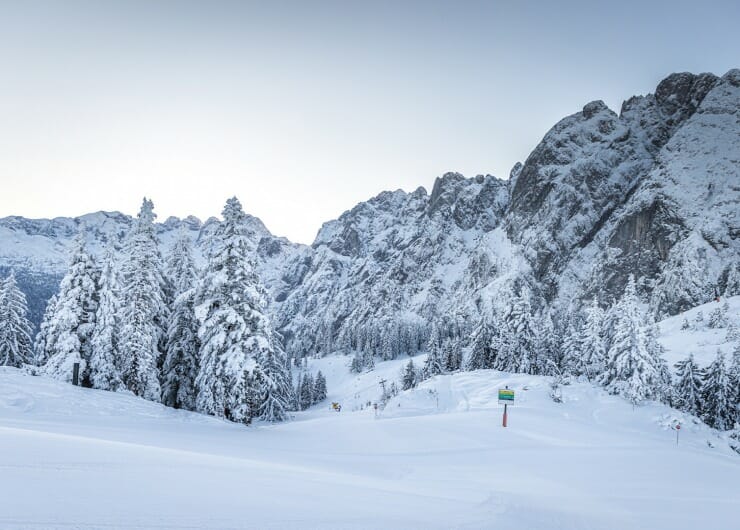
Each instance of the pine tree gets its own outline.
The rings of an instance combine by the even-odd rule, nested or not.
[[[412,359],[410,359],[404,369],[402,373],[402,390],[405,391],[415,387],[417,384],[417,372]]]
[[[580,330],[578,322],[574,320],[573,316],[571,315],[568,322],[565,335],[563,339],[563,373],[568,375],[579,376],[586,373],[587,369],[585,356],[582,350],[583,346],[582,342],[583,330]]]
[[[731,399],[734,404],[735,412],[735,423],[740,425],[740,340],[734,346],[729,372],[730,384],[731,391],[730,392]]]
[[[493,331],[492,326],[488,318],[484,317],[476,327],[473,332],[472,341],[472,350],[466,366],[467,370],[474,370],[492,368],[495,361],[495,355],[492,346]]]
[[[740,294],[740,262],[736,262],[729,266],[727,270],[727,276],[724,295],[726,297],[732,296]]]
[[[52,354],[51,347],[55,341],[53,334],[53,317],[56,310],[56,305],[57,295],[55,294],[48,300],[39,329],[34,342],[34,364],[37,366],[43,366]]]
[[[663,383],[661,370],[660,366],[656,366],[655,360],[646,347],[640,325],[644,320],[639,310],[639,304],[634,277],[630,275],[623,297],[618,304],[617,319],[614,331],[613,341],[609,351],[609,360],[602,381],[610,393],[621,395],[634,404],[638,403],[644,400],[659,397]]]
[[[314,400],[313,392],[314,390],[314,382],[313,378],[310,373],[306,373],[303,378],[301,383],[300,394],[300,406],[301,410],[306,410],[313,404]]]
[[[324,376],[321,371],[318,371],[314,383],[314,388],[313,395],[314,403],[320,402],[326,399],[327,395],[327,387],[326,380]]]
[[[728,323],[726,311],[724,307],[720,306],[712,310],[709,316],[708,321],[708,327],[714,329],[723,328],[727,327]]]
[[[513,371],[524,373],[534,373],[536,367],[535,352],[536,333],[531,311],[528,294],[524,293],[520,296],[515,297],[510,311],[506,319],[506,325],[509,331],[509,337],[512,342],[513,356],[514,362]]]
[[[257,360],[260,371],[260,390],[261,402],[259,408],[259,416],[261,420],[273,422],[283,421],[289,418],[289,410],[291,409],[292,395],[291,377],[288,360],[280,344],[274,336],[270,335],[268,339],[268,347],[261,350],[257,355]],[[318,401],[316,394],[312,393],[314,402]],[[325,396],[326,385],[324,379],[323,383]]]
[[[199,369],[199,356],[198,323],[195,317],[195,286],[197,274],[192,252],[190,239],[185,232],[181,231],[170,252],[167,262],[167,272],[175,297],[168,326],[165,358],[162,370],[162,402],[170,407],[195,410],[196,392],[195,380]]]
[[[700,256],[691,237],[677,244],[671,250],[667,262],[657,280],[651,298],[651,311],[653,315],[658,316],[671,313],[672,310],[684,311],[703,302],[709,287],[704,280],[707,276],[700,264]]]
[[[119,339],[119,347],[122,354],[121,372],[124,385],[136,395],[152,401],[159,401],[161,397],[158,366],[163,353],[169,315],[168,304],[168,283],[164,276],[161,256],[155,232],[153,203],[145,198],[125,244],[120,271],[121,307],[121,325]]]
[[[98,302],[97,297],[99,272],[92,258],[86,250],[84,234],[82,228],[75,241],[67,274],[62,279],[51,319],[45,326],[48,330],[46,347],[48,358],[43,369],[46,374],[53,378],[68,382],[72,381],[74,363],[80,363],[81,385],[91,387],[90,374],[90,360],[92,353],[92,339]]]
[[[515,345],[515,340],[511,331],[507,325],[503,324],[495,331],[492,342],[492,348],[495,353],[494,369],[507,372],[516,372],[518,363],[517,356],[517,351]]]
[[[424,378],[428,378],[442,374],[444,370],[442,354],[442,341],[438,326],[435,321],[432,327],[427,347],[429,353],[424,365],[423,372]]]
[[[461,368],[462,360],[462,352],[459,340],[449,338],[444,341],[442,349],[442,353],[443,367],[446,372],[453,372],[458,370]]]
[[[27,317],[28,309],[25,295],[18,287],[13,272],[8,277],[0,282],[0,366],[7,366],[20,367],[33,361],[33,353],[31,343],[32,326]]]
[[[228,200],[223,211],[223,221],[216,232],[208,265],[196,295],[196,316],[199,322],[198,336],[200,341],[200,367],[196,380],[197,396],[196,409],[205,413],[227,418],[233,421],[249,423],[256,414],[272,420],[280,419],[276,399],[288,410],[291,398],[290,378],[286,358],[275,337],[266,314],[267,294],[255,271],[243,209],[235,197]],[[252,403],[258,399],[256,410]]]
[[[106,255],[100,275],[98,295],[99,299],[91,341],[92,345],[92,352],[90,360],[91,383],[94,388],[113,391],[118,390],[122,386],[120,362],[118,348],[118,328],[119,324],[117,316],[119,308],[117,279],[115,273],[114,256],[110,250]]]
[[[733,428],[737,414],[736,405],[733,401],[735,397],[731,395],[732,391],[730,379],[721,350],[718,350],[716,359],[706,368],[702,382],[702,417],[707,424],[722,431]]]
[[[675,365],[677,377],[675,388],[676,404],[679,409],[698,416],[701,409],[701,372],[694,360],[693,354],[691,354],[684,360],[679,362]]]
[[[586,319],[581,333],[580,344],[583,355],[584,372],[589,380],[595,380],[603,374],[606,368],[607,362],[607,356],[603,331],[604,312],[599,306],[595,298],[586,310]]]

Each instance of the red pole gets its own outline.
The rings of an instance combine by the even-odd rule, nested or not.
[[[503,416],[503,427],[507,427],[507,404],[505,404],[505,406]]]

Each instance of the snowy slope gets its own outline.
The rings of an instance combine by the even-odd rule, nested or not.
[[[733,296],[717,302],[710,302],[696,307],[664,320],[659,323],[660,333],[659,340],[665,349],[664,356],[671,366],[693,353],[695,359],[700,368],[708,365],[714,360],[719,348],[725,355],[726,364],[730,362],[732,353],[737,342],[728,339],[728,328],[711,328],[707,325],[710,313],[727,302],[729,306],[727,315],[728,323],[734,323],[735,327],[740,329],[740,296]],[[691,327],[685,331],[681,329],[684,319],[688,320]],[[696,323],[696,317],[700,311],[703,315],[703,324]]]
[[[286,424],[245,427],[147,402],[130,396],[78,388],[7,369],[0,370],[0,528],[233,528],[432,529],[436,528],[617,529],[631,528],[670,529],[708,528],[731,530],[740,510],[740,460],[712,430],[658,404],[633,409],[622,400],[583,383],[564,388],[564,404],[551,402],[546,378],[483,371],[439,377],[393,399],[377,420],[371,409],[352,411],[355,403],[378,398],[378,376],[395,379],[404,361],[379,362],[376,372],[358,375],[346,372],[347,357],[329,357],[310,361],[309,369],[326,373],[332,398],[346,406],[337,414],[324,402]],[[501,411],[495,400],[495,390],[506,384],[518,392],[507,430],[500,427]],[[669,426],[678,418],[685,422],[679,447]]]

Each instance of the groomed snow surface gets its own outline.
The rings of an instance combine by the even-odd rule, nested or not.
[[[126,395],[79,388],[7,368],[0,369],[0,528],[85,528],[432,529],[436,528],[575,529],[736,529],[740,512],[740,458],[715,431],[662,405],[652,404],[636,408],[583,382],[565,387],[563,404],[550,400],[548,378],[481,371],[438,377],[392,399],[376,420],[373,407],[362,407],[380,395],[379,379],[396,380],[406,359],[379,363],[374,372],[358,375],[347,372],[348,356],[312,360],[308,369],[326,374],[330,393],[328,400],[285,424],[244,427],[197,414],[174,410]],[[516,391],[516,405],[510,409],[509,428],[503,429],[495,390],[506,385]],[[681,420],[680,445],[671,426]],[[331,411],[331,401],[342,402],[342,412]]]

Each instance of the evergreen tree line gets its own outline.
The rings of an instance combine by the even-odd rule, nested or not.
[[[57,294],[49,301],[35,344],[35,363],[42,373],[63,381],[71,381],[74,363],[80,364],[80,383],[84,386],[113,391],[127,391],[146,399],[247,424],[255,418],[271,421],[284,421],[294,408],[295,400],[288,359],[266,313],[268,296],[256,272],[244,213],[238,199],[230,198],[223,211],[223,221],[208,243],[207,266],[200,272],[196,266],[189,237],[182,231],[165,260],[161,256],[155,230],[153,204],[146,199],[121,248],[108,248],[100,265],[87,250],[82,229],[76,240],[69,267]],[[13,359],[3,364],[19,365],[31,359],[28,333],[19,332],[12,348]],[[12,308],[25,302],[12,288],[12,277],[4,282],[0,296],[16,299]],[[4,327],[0,329],[0,340],[4,339]],[[15,328],[28,330],[15,322]]]
[[[710,366],[700,372],[691,357],[676,366],[677,374],[675,381],[664,359],[662,346],[658,343],[658,328],[650,313],[642,311],[634,278],[630,277],[622,298],[605,312],[595,300],[581,312],[563,315],[557,327],[548,312],[533,313],[526,290],[515,296],[499,314],[485,315],[474,329],[468,342],[469,354],[463,361],[462,348],[467,344],[462,337],[446,336],[437,325],[432,325],[427,345],[428,356],[422,368],[416,367],[411,359],[401,373],[401,388],[406,391],[429,377],[459,370],[494,369],[503,371],[555,376],[559,378],[580,377],[605,387],[608,392],[622,396],[634,404],[647,400],[658,400],[699,416],[709,425],[721,430],[732,429],[740,420],[740,345],[736,346],[730,366],[726,365],[721,352]],[[727,305],[713,309],[707,327],[727,327],[727,338],[737,341],[738,330],[727,321]]]
[[[325,377],[319,369],[315,377],[311,373],[299,374],[297,384],[295,390],[295,410],[305,410],[312,406],[326,399],[327,395],[327,386]]]

